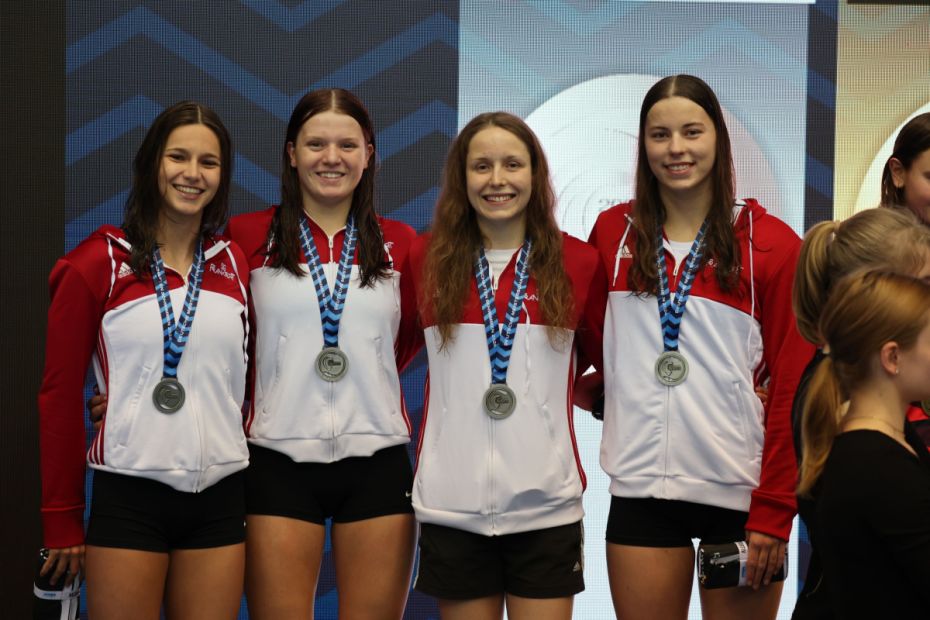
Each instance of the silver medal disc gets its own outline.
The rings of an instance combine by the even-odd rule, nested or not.
[[[688,364],[686,358],[677,351],[664,351],[658,358],[655,364],[655,374],[660,383],[670,387],[679,385],[684,382],[688,374]]]
[[[345,353],[338,348],[334,347],[325,347],[317,356],[315,362],[315,368],[318,375],[324,380],[330,382],[336,382],[342,379],[345,375],[348,369],[348,359]]]
[[[516,404],[516,396],[512,389],[504,384],[492,384],[486,391],[483,398],[483,407],[488,416],[494,419],[503,419],[509,417],[514,411]]]
[[[153,401],[156,408],[161,412],[167,414],[172,414],[180,410],[185,401],[185,391],[181,383],[176,378],[166,377],[160,380],[153,391]]]

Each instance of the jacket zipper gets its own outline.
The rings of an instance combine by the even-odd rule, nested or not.
[[[191,414],[194,418],[198,434],[198,439],[200,450],[198,460],[198,474],[196,482],[194,486],[194,492],[199,492],[203,489],[204,469],[204,456],[206,452],[205,437],[202,418],[199,414],[199,411],[189,399],[188,401],[191,406]],[[181,276],[186,288],[190,285],[186,277]],[[191,344],[189,340],[188,344]]]
[[[335,382],[328,382],[330,415],[331,419],[331,440],[330,444],[331,450],[331,461],[335,461],[336,453],[336,424],[335,401]],[[329,265],[334,265],[334,237],[327,236],[328,240],[329,260]],[[333,284],[330,288],[331,295],[335,290],[336,279],[334,276]]]
[[[487,419],[489,430],[489,448],[488,469],[489,491],[489,515],[491,535],[496,535],[497,531],[496,526],[496,510],[497,508],[495,499],[496,495],[496,491],[494,481],[494,421]]]

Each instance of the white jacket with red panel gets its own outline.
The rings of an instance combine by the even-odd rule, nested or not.
[[[674,387],[663,386],[655,376],[654,365],[663,348],[656,296],[633,294],[626,280],[635,243],[630,203],[618,205],[600,214],[589,240],[599,250],[611,284],[604,329],[605,414],[600,463],[611,478],[610,494],[622,497],[650,497],[688,501],[750,512],[746,528],[787,540],[795,511],[796,464],[792,440],[790,410],[797,383],[814,348],[797,333],[791,302],[791,290],[800,242],[797,234],[751,199],[734,206],[734,229],[742,258],[738,290],[724,293],[718,285],[713,260],[709,260],[695,278],[681,323],[679,346],[690,367],[686,381]],[[683,269],[666,249],[665,257],[673,295]],[[769,377],[768,403],[764,408],[753,388]]]
[[[152,392],[162,377],[163,360],[162,320],[151,277],[137,278],[128,265],[130,247],[122,230],[105,225],[56,263],[50,276],[51,305],[49,309],[45,368],[39,399],[41,456],[43,488],[42,511],[46,546],[57,548],[81,544],[83,535],[85,441],[83,385],[92,358],[98,387],[109,396],[106,416],[86,455],[86,464],[95,469],[156,480],[184,492],[198,492],[248,465],[248,457],[241,412],[246,376],[245,343],[248,273],[244,270],[245,258],[236,245],[210,238],[204,242],[206,260],[198,306],[177,374],[187,393],[184,405],[177,413],[165,414],[155,409]],[[175,319],[179,319],[188,287],[180,274],[165,266]]]
[[[368,456],[381,449],[410,442],[411,428],[400,388],[397,351],[401,318],[400,265],[416,232],[409,225],[379,217],[384,243],[384,259],[390,263],[389,277],[376,281],[372,287],[360,287],[356,253],[338,336],[339,348],[348,356],[347,374],[337,382],[326,382],[315,373],[314,360],[324,346],[319,304],[312,276],[299,277],[270,265],[267,236],[276,206],[262,211],[233,217],[226,233],[244,249],[250,273],[254,345],[251,407],[245,428],[250,442],[285,454],[299,462],[332,462],[354,456]],[[310,228],[331,291],[334,285],[346,229],[342,229],[331,238],[311,219]],[[309,275],[306,259],[301,252],[301,268]],[[399,362],[401,369],[410,357]]]
[[[598,326],[603,318],[606,289],[604,271],[593,248],[578,239],[563,236],[564,265],[571,282],[574,301],[574,323],[567,340],[553,346],[539,308],[536,281],[531,276],[514,341],[506,380],[517,399],[515,411],[505,419],[492,419],[483,411],[483,394],[491,384],[491,371],[485,331],[476,284],[473,277],[460,324],[455,326],[454,339],[440,352],[439,331],[428,310],[420,308],[419,318],[430,362],[412,502],[419,520],[485,535],[501,535],[559,526],[579,521],[583,515],[581,496],[586,482],[580,463],[573,427],[572,388],[576,373],[576,346],[581,344],[588,359],[599,363],[601,335]],[[429,235],[415,240],[402,279],[405,309],[416,307]],[[514,276],[515,256],[500,276],[495,298],[499,321],[502,325]]]

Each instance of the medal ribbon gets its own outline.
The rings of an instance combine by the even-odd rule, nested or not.
[[[338,347],[338,332],[347,294],[357,237],[357,232],[353,215],[348,218],[334,289],[331,294],[318,252],[306,217],[302,218],[300,224],[300,239],[315,288],[319,304],[323,333],[324,347]]]
[[[192,265],[188,279],[186,295],[180,318],[176,324],[165,271],[164,263],[157,245],[153,252],[151,270],[162,321],[164,347],[163,378],[176,378],[179,363],[187,342],[199,299],[204,268],[204,254],[202,240],[198,240]]]
[[[486,334],[492,373],[492,384],[505,384],[514,337],[528,283],[528,257],[531,247],[531,242],[528,238],[520,249],[516,262],[514,279],[511,290],[503,327],[499,326],[492,287],[489,265],[483,248],[481,248],[475,263],[475,274]]]
[[[673,299],[670,298],[669,282],[664,253],[662,229],[660,224],[657,231],[656,260],[659,290],[657,295],[659,315],[663,336],[664,351],[677,351],[679,335],[682,317],[690,294],[690,290],[699,268],[703,250],[703,243],[707,224],[706,220],[702,224],[693,242],[685,263],[685,269],[680,280]]]

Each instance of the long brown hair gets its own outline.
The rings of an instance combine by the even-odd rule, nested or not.
[[[181,101],[162,111],[153,122],[146,134],[133,160],[133,177],[131,189],[124,208],[124,218],[122,227],[131,246],[129,264],[136,276],[149,272],[151,256],[157,244],[158,215],[162,207],[163,198],[158,182],[165,146],[171,133],[178,127],[195,124],[204,125],[216,135],[220,148],[220,182],[215,195],[203,211],[200,227],[200,235],[214,235],[226,222],[228,215],[228,198],[233,166],[232,146],[229,134],[219,117],[211,108],[193,101]]]
[[[799,495],[808,495],[820,475],[840,427],[842,403],[850,398],[850,388],[867,380],[874,366],[874,357],[885,343],[894,341],[904,350],[911,348],[926,325],[930,308],[930,286],[918,279],[890,272],[856,272],[840,280],[834,287],[819,323],[819,330],[829,346],[830,353],[820,364],[810,382],[802,419],[802,458],[798,491]]]
[[[432,236],[425,261],[423,294],[420,301],[428,307],[438,327],[443,348],[454,338],[454,327],[460,321],[473,275],[473,262],[482,244],[482,237],[475,212],[468,200],[466,186],[466,167],[468,151],[471,141],[478,132],[489,127],[498,127],[511,133],[523,142],[530,154],[532,175],[531,195],[526,208],[526,234],[533,244],[528,261],[530,272],[536,283],[540,310],[547,324],[550,341],[555,344],[562,333],[572,325],[574,306],[571,284],[565,270],[562,257],[562,236],[554,216],[555,201],[544,151],[535,135],[522,119],[505,112],[489,112],[475,117],[462,130],[450,146],[443,173],[443,184],[436,206],[432,228]]]
[[[651,87],[645,96],[640,110],[635,200],[633,207],[635,234],[635,249],[628,276],[630,288],[641,293],[657,293],[658,277],[655,259],[657,227],[665,222],[667,214],[659,193],[658,180],[649,165],[645,145],[645,126],[648,113],[658,101],[675,96],[689,99],[701,107],[713,122],[716,133],[716,158],[711,174],[711,205],[707,217],[707,226],[701,265],[713,258],[717,264],[716,275],[720,287],[725,291],[733,290],[738,284],[740,253],[733,229],[732,215],[735,196],[734,175],[730,140],[720,104],[711,88],[702,80],[694,76],[682,74],[664,78]]]
[[[843,221],[824,221],[813,226],[806,234],[800,251],[792,293],[792,302],[799,333],[812,344],[822,344],[822,339],[817,330],[817,325],[833,284],[844,276],[861,269],[877,269],[912,275],[916,275],[930,258],[930,229],[920,225],[917,217],[908,210],[876,209],[863,210]]]
[[[881,191],[881,205],[888,207],[905,206],[904,188],[899,188],[895,186],[890,164],[891,157],[899,160],[905,169],[909,169],[915,159],[930,148],[930,112],[917,115],[903,126],[895,140],[893,151],[883,169]]]
[[[299,277],[307,275],[300,267],[299,223],[303,208],[298,172],[292,167],[287,145],[296,141],[301,128],[306,121],[316,114],[331,111],[350,116],[361,126],[364,140],[374,148],[358,185],[353,192],[350,214],[354,214],[358,233],[358,260],[361,286],[373,286],[376,280],[388,277],[388,264],[384,257],[383,238],[375,207],[375,190],[376,154],[375,135],[371,119],[363,103],[349,91],[339,88],[313,90],[303,96],[295,106],[287,126],[285,142],[282,151],[281,202],[272,219],[268,234],[270,263],[272,267],[285,270]]]

